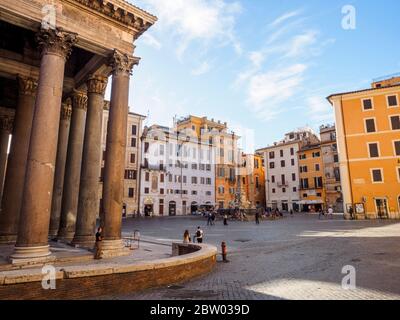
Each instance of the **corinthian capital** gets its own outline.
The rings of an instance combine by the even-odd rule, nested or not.
[[[42,28],[36,36],[42,55],[50,54],[57,55],[67,60],[70,55],[72,50],[72,46],[76,43],[77,39],[77,34],[65,31],[60,28],[52,29],[50,28],[46,29]]]
[[[68,120],[69,121],[71,120],[72,110],[72,103],[71,98],[67,98],[62,104],[61,114],[61,118],[64,120]]]
[[[25,77],[19,75],[17,79],[18,79],[19,90],[19,94],[21,95],[25,95],[34,96],[36,95],[38,83],[36,79]]]
[[[74,91],[72,96],[73,108],[76,109],[81,109],[86,111],[87,109],[87,104],[88,98],[86,92],[75,90]]]
[[[131,56],[131,55],[123,53],[117,50],[114,50],[111,56],[110,61],[110,66],[112,67],[113,73],[114,75],[118,75],[120,74],[129,76],[132,72],[134,65],[138,65],[140,58]]]
[[[95,76],[90,76],[87,82],[88,93],[96,93],[104,96],[108,81],[108,78],[103,76],[97,75],[93,75]]]

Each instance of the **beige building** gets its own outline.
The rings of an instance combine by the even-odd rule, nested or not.
[[[323,167],[323,174],[325,193],[325,202],[327,207],[332,207],[335,212],[344,212],[343,198],[342,196],[339,156],[336,135],[336,130],[335,125],[326,125],[320,127],[321,148]]]
[[[142,151],[140,137],[142,136],[143,126],[143,122],[146,117],[136,113],[129,112],[128,117],[127,142],[126,147],[125,165],[124,188],[123,207],[122,212],[123,216],[132,216],[137,214],[139,207],[139,188],[141,149]],[[102,171],[100,181],[99,195],[102,194],[104,163],[106,150],[107,128],[109,113],[109,101],[105,102],[105,107],[103,115],[102,138]],[[100,209],[102,200],[100,196]]]

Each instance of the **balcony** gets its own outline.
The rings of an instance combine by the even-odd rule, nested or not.
[[[282,182],[283,181],[279,182],[278,181],[277,186],[280,188],[289,187],[289,183],[288,181]]]

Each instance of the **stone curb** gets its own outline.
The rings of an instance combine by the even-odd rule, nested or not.
[[[131,264],[106,263],[99,265],[70,266],[66,267],[60,266],[56,268],[56,280],[103,276],[105,275],[131,273],[141,271],[162,269],[172,267],[176,267],[191,263],[208,259],[217,255],[217,248],[212,245],[197,245],[202,248],[199,251],[185,255],[163,259],[159,259],[151,261],[144,261]],[[16,284],[35,282],[40,282],[43,278],[42,269],[35,268],[37,269],[25,269],[0,272],[0,286],[4,286]]]

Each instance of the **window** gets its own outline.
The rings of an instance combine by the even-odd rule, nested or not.
[[[322,188],[323,186],[323,181],[322,177],[315,177],[314,180],[314,184],[315,188]]]
[[[160,183],[164,183],[165,179],[164,176],[165,178],[164,174],[161,174],[160,177]]]
[[[212,183],[212,179],[210,178],[206,178],[206,183],[207,185],[211,185]]]
[[[280,156],[281,158],[284,157],[284,151],[282,150],[280,150]]]
[[[126,170],[125,173],[125,179],[130,180],[136,180],[137,178],[137,171],[135,170]]]
[[[160,188],[160,194],[163,195],[164,195],[165,191],[163,188]]]
[[[395,153],[396,156],[400,156],[400,141],[394,141],[394,145]]]
[[[291,159],[291,165],[294,166],[295,166],[295,159]]]
[[[197,195],[198,194],[196,190],[195,192],[194,189],[191,194],[193,195]]]
[[[129,188],[128,193],[128,197],[130,198],[134,198],[134,188]]]
[[[144,152],[147,153],[148,153],[149,149],[149,143],[147,142],[145,142],[145,146],[144,150],[145,148]]]
[[[149,182],[150,178],[150,176],[149,172],[146,172],[145,175],[145,181],[148,182]]]
[[[132,131],[132,135],[137,135],[137,126],[136,125],[132,125],[131,129],[132,129],[131,133]]]
[[[276,189],[273,188],[272,191],[273,195],[274,194],[276,193]]]
[[[270,159],[274,159],[275,157],[275,152],[271,151],[270,153],[269,151],[269,157]]]
[[[294,148],[291,148],[290,151],[291,156],[294,156]]]
[[[390,117],[391,121],[391,124],[392,130],[400,130],[400,116],[392,116]]]
[[[314,157],[312,158],[316,158],[320,157],[320,152],[313,152],[312,156]]]
[[[297,192],[297,187],[293,187],[293,192]]]
[[[275,183],[276,179],[275,180],[275,176],[271,176],[271,179],[272,183]]]
[[[321,193],[317,193],[317,197],[322,197],[322,194]]]
[[[308,158],[307,157],[306,154],[301,154],[299,157],[300,160],[304,160]]]
[[[131,141],[131,147],[136,147],[137,138],[136,140],[136,138],[132,138]]]
[[[308,196],[307,192],[306,194],[305,192],[303,195],[303,198],[307,198]]]
[[[320,164],[316,164],[315,167],[315,171],[320,171]]]
[[[286,185],[286,178],[284,174],[282,175],[281,176],[281,181],[282,185]]]
[[[200,178],[200,182],[203,186],[205,183],[205,178],[203,177]]]
[[[149,194],[149,189],[147,186],[144,191],[145,194]]]
[[[286,165],[284,160],[282,160],[281,163],[281,167],[285,167]]]
[[[338,155],[334,155],[334,162],[337,163],[339,162],[339,156]]]
[[[367,133],[371,133],[376,132],[376,130],[375,119],[366,119],[365,122],[365,128]]]
[[[198,182],[198,178],[196,177],[192,177],[191,180],[192,185],[193,184],[197,184]]]
[[[292,181],[296,181],[296,175],[294,172],[292,175]]]
[[[301,179],[300,182],[302,190],[303,189],[308,189],[309,187],[308,179],[306,177],[305,179]]]
[[[373,108],[373,104],[372,99],[365,99],[362,101],[363,105],[363,110],[365,111],[372,110]]]
[[[371,172],[372,177],[372,181],[375,183],[382,183],[383,181],[383,174],[382,169],[372,169]]]
[[[275,167],[275,163],[274,162],[270,162],[270,167],[269,165],[270,169],[274,169]]]
[[[135,154],[131,154],[130,157],[130,161],[133,165],[136,161],[136,155]]]
[[[285,193],[286,193],[286,188],[282,188],[282,192]]]
[[[400,183],[400,167],[397,167],[398,180]]]
[[[375,158],[379,157],[379,148],[378,143],[370,143],[368,144],[369,148],[369,157],[371,158]]]
[[[300,173],[307,173],[308,171],[308,167],[306,166],[301,166],[300,169]]]
[[[387,99],[388,107],[396,107],[398,106],[398,102],[397,95],[390,95],[392,96],[388,96]]]

